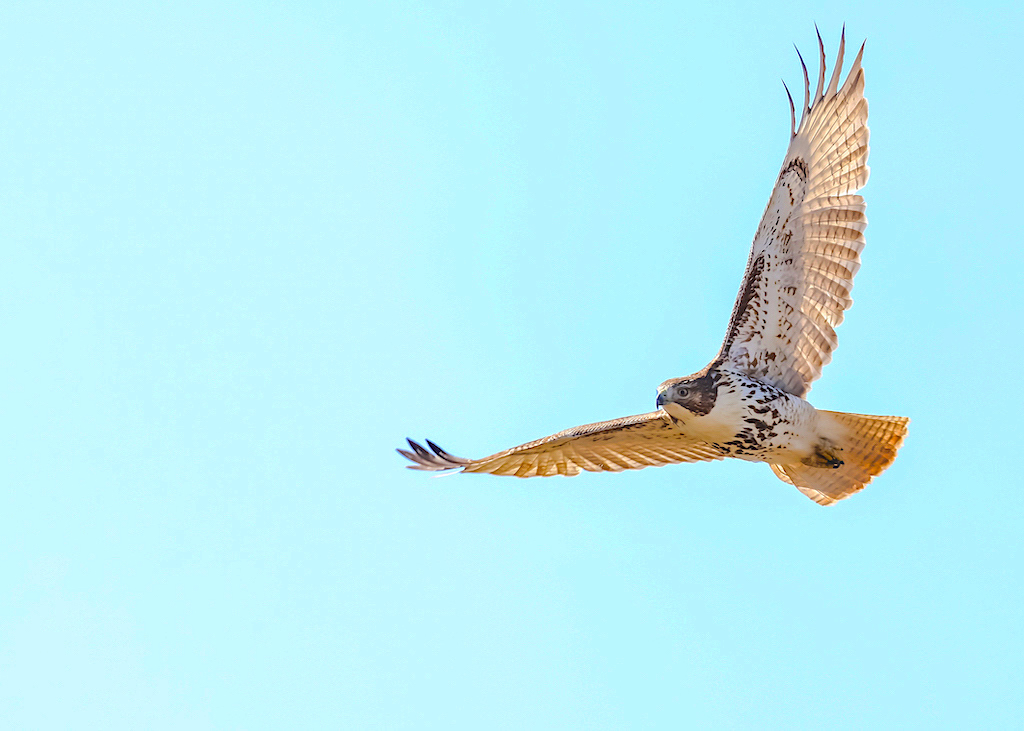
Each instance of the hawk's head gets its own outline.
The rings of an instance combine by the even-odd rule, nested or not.
[[[677,418],[684,418],[688,415],[705,416],[714,408],[718,389],[716,380],[709,372],[702,372],[694,375],[668,380],[661,384],[658,389],[657,406],[664,409],[671,415]]]

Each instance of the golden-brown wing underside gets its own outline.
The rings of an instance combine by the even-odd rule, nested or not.
[[[664,411],[660,411],[577,427],[476,460],[470,460],[454,457],[428,440],[430,450],[409,439],[409,444],[413,451],[396,450],[414,463],[410,468],[431,471],[453,470],[523,477],[564,475],[572,476],[584,471],[619,471],[678,463],[720,459],[725,455],[711,444],[690,438],[674,425]]]
[[[868,109],[864,93],[864,74],[861,66],[862,46],[842,86],[838,86],[845,42],[841,41],[836,66],[826,89],[824,83],[826,68],[824,49],[819,35],[820,73],[817,88],[812,99],[805,66],[805,104],[798,126],[793,115],[792,137],[781,171],[756,234],[744,278],[717,362],[768,382],[794,395],[804,396],[829,361],[837,342],[835,329],[852,303],[850,294],[864,244],[865,208],[862,196],[852,194],[868,181]]]

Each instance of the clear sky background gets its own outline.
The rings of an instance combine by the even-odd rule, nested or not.
[[[0,431],[0,715],[6,728],[714,729],[1012,728],[1024,716],[1022,595],[1021,298],[1022,49],[1024,22],[1019,3],[452,3],[200,3],[8,4],[0,15],[0,318],[4,344]],[[794,44],[813,56],[817,21],[832,59],[843,21],[854,46],[865,37],[871,144],[867,247],[836,357],[810,395],[819,408],[912,416],[910,437],[893,467],[860,495],[822,509],[759,465],[733,461],[540,481],[408,472],[394,450],[405,436],[429,437],[457,454],[479,456],[578,424],[652,410],[658,382],[700,369],[718,349],[756,227],[786,147],[790,116],[780,78],[801,82]]]

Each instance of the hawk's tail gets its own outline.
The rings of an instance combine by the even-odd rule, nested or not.
[[[807,466],[801,463],[769,466],[780,479],[795,486],[817,503],[827,505],[843,499],[860,490],[893,462],[906,436],[909,417],[873,416],[819,410],[819,415],[830,417],[837,423],[843,436],[838,443],[837,457],[843,462],[839,468]]]

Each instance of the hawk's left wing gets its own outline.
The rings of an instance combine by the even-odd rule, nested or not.
[[[827,88],[823,88],[826,65],[823,45],[819,34],[820,77],[812,100],[806,68],[804,109],[797,127],[794,110],[792,138],[779,176],[753,242],[748,265],[723,346],[715,362],[763,380],[797,396],[804,396],[830,359],[837,342],[835,328],[852,302],[850,293],[864,243],[865,218],[863,197],[853,194],[867,182],[868,130],[861,48],[841,88],[838,84],[846,38],[841,41],[836,65]]]

